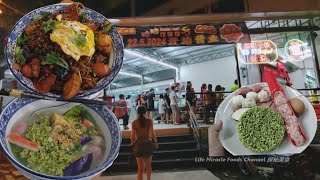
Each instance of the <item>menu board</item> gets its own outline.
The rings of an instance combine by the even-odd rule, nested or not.
[[[249,42],[250,39],[248,34],[243,33],[243,31],[246,27],[244,23],[232,23],[228,24],[207,24],[185,25],[152,26],[119,27],[117,27],[118,32],[122,35],[125,48],[152,47],[159,47],[182,46],[209,45],[216,44],[225,44],[243,42]]]
[[[270,40],[260,40],[258,41],[252,41],[249,43],[238,43],[237,46],[238,59],[242,61],[243,63],[248,64],[264,64],[268,63],[273,62],[278,59],[278,50],[276,44],[275,44]]]

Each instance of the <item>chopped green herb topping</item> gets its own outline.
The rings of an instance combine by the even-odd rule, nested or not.
[[[55,64],[64,68],[68,70],[69,70],[69,66],[68,63],[57,54],[53,52],[46,54],[46,59],[41,63],[42,65]]]
[[[15,59],[16,57],[16,62],[17,62],[22,65],[24,65],[26,63],[26,59],[23,55],[23,50],[19,48],[16,49]]]
[[[80,48],[84,47],[87,41],[86,36],[82,34],[79,34],[78,36],[74,38],[70,38],[70,41],[74,44],[79,48]]]
[[[47,33],[50,31],[54,30],[57,25],[63,22],[59,21],[57,21],[50,19],[49,20],[45,22],[42,26],[42,28],[46,34]]]

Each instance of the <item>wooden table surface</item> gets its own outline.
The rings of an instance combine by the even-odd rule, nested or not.
[[[0,180],[28,180],[28,179],[18,172],[14,166],[10,163],[2,151],[1,149],[0,152]]]

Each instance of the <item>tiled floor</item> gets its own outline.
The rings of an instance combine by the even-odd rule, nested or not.
[[[210,172],[206,170],[198,170],[194,171],[190,171],[174,172],[166,172],[156,173],[158,172],[153,173],[151,179],[154,180],[219,180],[219,178],[214,175]],[[93,179],[96,180],[135,180],[137,179],[136,174],[132,174],[134,175],[130,175],[110,176],[101,176]],[[144,176],[144,179],[146,179],[146,176]]]

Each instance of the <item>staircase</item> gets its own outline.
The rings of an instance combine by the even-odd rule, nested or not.
[[[171,135],[157,136],[159,149],[153,154],[152,167],[153,171],[160,170],[186,169],[199,167],[200,164],[195,163],[194,158],[200,155],[200,150],[195,139],[193,134],[181,134],[177,135]],[[123,138],[119,154],[113,165],[104,172],[104,175],[117,174],[124,172],[136,172],[137,168],[134,156],[133,159],[134,164],[129,167],[128,165],[128,161],[131,150],[130,139],[128,138]]]

